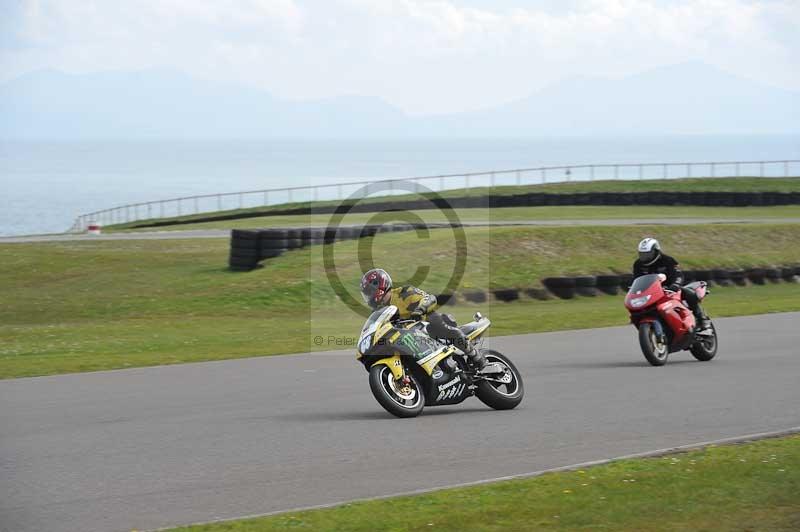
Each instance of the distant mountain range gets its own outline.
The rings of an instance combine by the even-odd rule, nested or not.
[[[37,71],[0,85],[0,137],[8,139],[177,139],[259,138],[416,137],[469,137],[573,135],[755,134],[800,133],[800,93],[771,87],[726,73],[704,64],[689,63],[656,69],[619,80],[592,78],[574,78],[555,83],[519,101],[479,111],[426,117],[410,117],[379,98],[355,96],[303,102],[282,100],[265,91],[229,84],[200,80],[172,71],[108,72],[74,75],[51,70]]]

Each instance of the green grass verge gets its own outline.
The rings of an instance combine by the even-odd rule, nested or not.
[[[277,530],[396,531],[444,530],[459,531],[557,530],[672,531],[794,531],[800,529],[800,435],[743,444],[712,446],[699,450],[652,458],[623,460],[580,470],[464,488],[443,490],[421,495],[350,503],[327,509],[286,513],[268,517],[179,528],[172,532],[264,532]]]
[[[581,220],[610,220],[635,219],[643,220],[689,218],[703,218],[748,220],[770,218],[800,218],[800,206],[750,207],[698,207],[684,206],[650,207],[573,206],[557,207],[521,207],[481,209],[458,209],[453,211],[461,222],[489,222],[546,221],[551,222]],[[326,227],[331,221],[331,215],[283,215],[247,218],[241,219],[133,229],[112,227],[104,229],[105,232],[124,232],[175,231],[202,229],[231,229],[277,227]],[[437,210],[410,211],[382,213],[356,213],[347,215],[340,223],[347,224],[389,223],[399,221],[410,221],[409,215],[415,216],[428,223],[440,223],[449,221],[444,212]]]
[[[341,306],[318,312],[282,312],[256,305],[247,310],[222,315],[201,315],[195,310],[167,315],[145,312],[142,316],[116,317],[111,313],[100,319],[18,325],[0,324],[0,378],[10,378],[216,360],[312,351],[346,349],[353,344],[364,320]],[[625,325],[628,319],[620,296],[543,301],[527,300],[511,303],[468,304],[445,308],[461,322],[469,321],[476,310],[492,318],[491,336]],[[800,310],[800,285],[768,285],[760,287],[734,288],[715,288],[705,307],[713,318]],[[349,345],[340,343],[343,337],[350,339]],[[631,345],[637,342],[632,330]],[[315,343],[314,337],[321,337],[321,343]]]
[[[469,195],[510,195],[533,192],[559,193],[624,192],[646,192],[650,191],[669,192],[800,192],[800,177],[774,178],[741,177],[737,178],[730,178],[700,178],[653,180],[608,180],[514,186],[478,187],[467,189],[453,189],[443,191],[437,195],[445,198]],[[232,209],[215,212],[153,219],[147,222],[173,222],[194,220],[216,214],[236,214],[279,211],[291,208],[304,208],[340,205],[341,201],[337,200],[329,201],[294,202],[276,205],[241,209]],[[359,200],[360,203],[373,203],[397,200],[419,198],[416,194],[392,196],[376,196]],[[109,228],[123,229],[135,226],[140,222],[110,225]]]
[[[346,309],[328,283],[319,245],[294,251],[267,262],[265,268],[244,274],[226,271],[227,239],[202,240],[62,242],[0,245],[0,291],[5,297],[0,310],[0,378],[15,377],[342,348],[326,341],[315,346],[314,336],[357,334],[363,319]],[[797,225],[768,224],[685,227],[474,228],[466,230],[468,257],[462,288],[534,287],[547,275],[628,271],[637,241],[646,234],[655,234],[687,267],[760,265],[800,263],[800,233]],[[441,294],[453,268],[451,230],[433,230],[425,240],[412,233],[396,233],[333,245],[337,273],[354,298],[362,269],[358,261],[372,254],[374,262],[389,268],[399,284],[421,265],[430,266],[430,274],[421,287]],[[532,301],[456,306],[453,311],[461,321],[480,308],[493,318],[495,335],[624,324],[627,318],[618,296],[569,301]],[[713,316],[800,310],[800,287],[793,284],[716,290],[707,303]]]

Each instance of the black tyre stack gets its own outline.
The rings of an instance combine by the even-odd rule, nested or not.
[[[733,283],[730,272],[724,269],[715,269],[711,271],[714,282],[720,286],[731,286]]]
[[[576,294],[585,297],[593,297],[597,295],[597,280],[595,276],[580,276],[575,278]]]
[[[774,284],[780,283],[782,278],[782,272],[780,268],[775,268],[769,267],[771,268],[765,268],[765,277],[768,282]]]
[[[290,229],[286,231],[287,241],[287,249],[295,249],[302,248],[304,244],[302,238],[302,233],[301,229]]]
[[[782,279],[786,282],[791,282],[795,283],[800,281],[800,278],[798,278],[797,273],[800,269],[795,267],[787,267],[781,269],[781,275]]]
[[[575,297],[576,289],[576,282],[574,277],[551,277],[549,278],[545,278],[542,282],[545,287],[552,293],[559,298],[564,299],[571,299]]]
[[[307,246],[322,244],[324,237],[324,232],[322,229],[314,228],[305,228],[300,231],[301,235],[302,245]]]
[[[260,259],[267,259],[279,256],[289,249],[289,240],[288,236],[289,230],[285,229],[269,229],[260,231],[261,241],[260,248],[261,252]]]
[[[463,295],[465,300],[472,303],[485,303],[487,299],[487,295],[485,292],[478,290],[473,290],[464,293]]]
[[[456,305],[456,299],[453,294],[444,293],[436,295],[437,302],[439,306],[452,305]]]
[[[514,301],[519,299],[519,289],[496,289],[491,291],[497,301],[508,302]]]
[[[609,275],[598,275],[596,278],[596,282],[597,290],[608,295],[617,295],[620,287],[620,276],[608,274]]]
[[[746,271],[747,278],[754,284],[761,285],[765,285],[765,270],[762,268],[751,268]]]
[[[733,270],[728,272],[733,283],[737,286],[746,286],[748,283],[748,278],[746,270]]]
[[[229,269],[236,271],[249,271],[256,268],[260,259],[260,232],[256,230],[238,230],[234,229],[231,233],[231,240],[229,256]]]

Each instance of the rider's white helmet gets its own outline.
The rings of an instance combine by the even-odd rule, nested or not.
[[[647,237],[640,242],[638,246],[639,260],[645,265],[650,265],[659,259],[661,252],[660,244],[655,238]]]

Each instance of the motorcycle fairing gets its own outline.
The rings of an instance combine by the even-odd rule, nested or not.
[[[463,373],[458,373],[448,381],[440,385],[432,387],[430,392],[426,398],[430,406],[436,406],[460,403],[472,394],[469,382]]]
[[[421,359],[417,360],[418,365],[422,367],[429,376],[432,375],[435,368],[440,362],[455,352],[455,348],[452,346],[443,346],[432,353]]]
[[[483,317],[477,321],[470,322],[460,327],[460,328],[465,335],[467,339],[471,341],[476,339],[482,335],[487,330],[491,324],[490,319]]]
[[[403,366],[401,358],[399,355],[393,355],[395,356],[387,357],[376,361],[370,366],[381,365],[385,365],[389,368],[392,373],[395,380],[400,380],[405,376],[405,372]]]
[[[666,321],[667,329],[671,331],[672,335],[670,344],[674,345],[681,345],[688,334],[695,328],[696,322],[693,314],[681,301],[679,291],[669,296],[667,300],[657,305],[657,309],[662,319]]]

